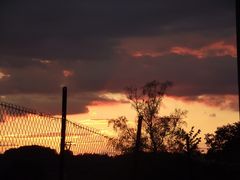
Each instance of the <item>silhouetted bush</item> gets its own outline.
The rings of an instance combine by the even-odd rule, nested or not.
[[[187,154],[167,153],[145,153],[121,155],[114,157],[110,157],[106,155],[88,154],[74,156],[71,152],[65,152],[65,180],[70,180],[85,179],[89,180],[93,179],[118,180],[136,179],[141,180],[155,179],[180,180],[184,179],[206,180],[237,179],[240,167],[240,163],[224,163],[216,161],[208,160],[204,154],[190,158]],[[52,180],[59,179],[59,157],[55,151],[51,149],[37,146],[30,146],[28,147],[23,147],[6,151],[3,155],[0,156],[1,179],[6,180]]]

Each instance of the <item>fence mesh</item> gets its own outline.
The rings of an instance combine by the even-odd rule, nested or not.
[[[22,146],[37,145],[47,147],[54,149],[59,153],[60,152],[61,130],[61,118],[59,118],[44,114],[27,108],[12,104],[4,102],[0,102],[0,153],[4,153],[7,149],[16,148]],[[94,129],[80,124],[75,123],[67,119],[66,124],[66,138],[65,149],[69,150],[73,152],[73,154],[83,154],[87,153],[94,154],[101,154],[116,155],[117,153],[113,147],[108,143],[110,138],[106,136]]]

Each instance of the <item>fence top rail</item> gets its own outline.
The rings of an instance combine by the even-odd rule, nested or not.
[[[4,101],[0,101],[0,106],[10,109],[13,109],[17,111],[22,113],[23,114],[33,114],[38,116],[42,116],[54,119],[59,119],[59,120],[62,118],[55,117],[51,114],[47,114],[47,113],[40,112],[34,109],[22,106],[15,104],[9,103]]]
[[[6,102],[4,101],[0,101],[0,107],[6,108],[8,109],[12,109],[18,112],[20,112],[20,114],[34,114],[34,115],[43,117],[52,119],[61,121],[62,119],[63,118],[53,116],[52,114],[42,113],[44,112],[38,112],[37,110],[22,106],[11,103]],[[78,123],[72,122],[72,121],[67,119],[67,123],[71,124],[72,125],[77,128],[82,129],[97,135],[100,136],[101,136],[107,139],[111,139],[111,137],[109,137],[106,135],[105,135],[98,130],[92,127],[89,127],[85,125]]]

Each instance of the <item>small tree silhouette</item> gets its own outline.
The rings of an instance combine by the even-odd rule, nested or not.
[[[177,133],[185,122],[181,119],[186,116],[187,112],[177,109],[170,115],[161,117],[159,114],[161,104],[167,88],[173,83],[166,81],[168,82],[161,83],[157,81],[152,81],[147,83],[141,88],[127,87],[126,92],[127,96],[133,107],[136,111],[138,116],[143,116],[143,126],[142,131],[141,144],[140,149],[147,151],[153,152],[166,151],[172,151],[175,149],[173,147],[178,143],[177,139],[181,138],[179,133]],[[132,151],[135,146],[136,134],[136,128],[130,128],[127,124],[128,120],[124,117],[118,117],[120,118],[110,120],[108,125],[112,125],[114,130],[118,132],[118,137],[111,139],[111,143],[119,150],[123,152],[127,152]]]
[[[181,129],[176,133],[178,133],[178,137],[182,137],[180,138],[178,138],[179,143],[175,143],[177,144],[179,149],[176,151],[180,151],[187,152],[189,154],[191,154],[195,152],[199,152],[199,148],[198,146],[201,141],[201,137],[199,137],[199,136],[201,132],[200,128],[199,130],[198,128],[197,132],[194,132],[194,126],[192,126],[189,132],[187,132],[183,129]]]

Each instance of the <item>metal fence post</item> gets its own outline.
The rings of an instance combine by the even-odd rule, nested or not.
[[[63,87],[62,92],[62,119],[61,132],[61,136],[60,153],[60,167],[59,171],[60,170],[59,174],[60,176],[60,180],[64,180],[64,157],[65,143],[65,139],[66,123],[67,106],[67,87]]]

